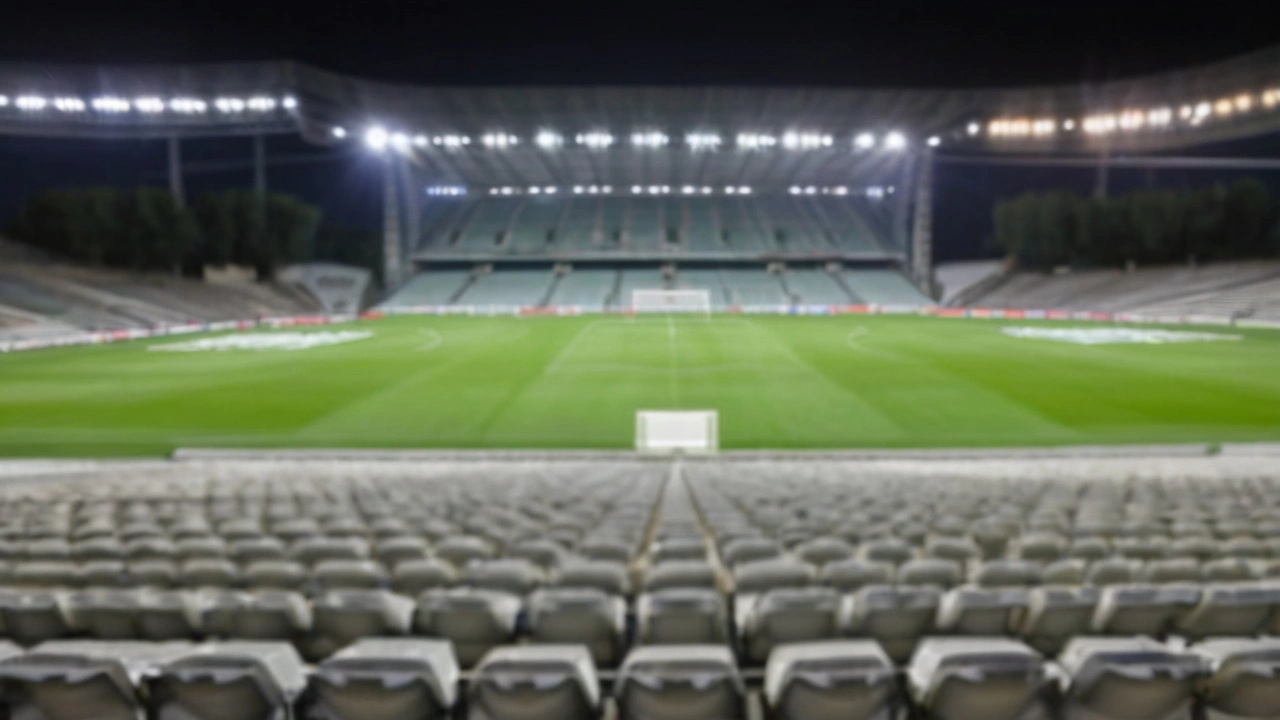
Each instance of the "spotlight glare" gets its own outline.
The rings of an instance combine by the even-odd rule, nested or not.
[[[296,98],[290,95],[282,98],[281,104],[285,109],[290,110],[296,109],[298,104]]]
[[[388,132],[383,128],[379,126],[375,126],[368,129],[365,134],[364,139],[367,146],[372,150],[376,152],[383,152],[387,147],[389,140]]]
[[[27,111],[41,111],[47,106],[48,102],[44,97],[36,95],[23,95],[16,98],[15,104],[20,110]]]
[[[904,149],[907,145],[907,139],[901,132],[895,131],[887,133],[884,139],[884,144],[886,149],[896,151]]]
[[[347,132],[345,128],[341,126],[336,126],[331,129],[331,134],[334,138],[341,139],[345,138],[347,136]]]
[[[154,114],[162,112],[165,107],[164,101],[158,97],[149,97],[137,97],[133,103],[134,108],[143,113],[150,114]]]
[[[863,150],[867,150],[871,148],[875,145],[875,137],[870,133],[864,132],[857,135],[854,140],[854,144],[857,149]]]
[[[940,137],[935,135],[928,138],[926,142],[929,147],[937,147],[940,145],[941,141]]]

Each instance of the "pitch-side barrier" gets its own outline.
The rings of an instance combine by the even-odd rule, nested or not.
[[[250,320],[192,323],[140,328],[94,331],[52,336],[6,340],[0,339],[0,353],[47,348],[103,344],[150,338],[211,332],[244,331],[254,329],[324,325],[402,315],[493,317],[520,317],[602,315],[628,316],[636,314],[628,309],[606,309],[588,306],[467,305],[381,307],[359,315],[317,315],[265,318]],[[956,308],[902,304],[862,304],[858,305],[742,305],[716,309],[715,314],[807,316],[862,315],[915,315],[947,318],[1063,321],[1132,324],[1192,325],[1280,329],[1280,321],[1195,314],[1181,315],[1157,315],[1042,309]]]

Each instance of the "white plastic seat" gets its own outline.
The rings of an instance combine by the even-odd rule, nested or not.
[[[641,595],[637,600],[636,609],[639,642],[647,644],[691,644],[721,643],[729,641],[729,620],[724,598],[716,591],[703,588],[671,588]]]
[[[1065,720],[1191,720],[1194,707],[1193,700],[1197,682],[1204,672],[1204,661],[1194,655],[1171,651],[1168,647],[1148,637],[1120,638],[1085,637],[1072,640],[1058,659],[1066,673],[1062,694]]]
[[[191,652],[192,646],[176,643],[73,641],[52,641],[40,645],[24,655],[14,655],[0,663],[0,707],[4,708],[5,716],[30,720],[81,720],[88,717],[103,720],[131,720],[142,716],[147,711],[144,696],[135,684],[135,678],[153,671],[167,661]]]
[[[576,645],[530,645],[495,648],[479,662],[468,690],[467,720],[593,720],[599,716],[602,702],[599,684],[591,657],[586,648]]]
[[[1051,586],[1031,589],[1028,593],[1028,606],[1018,633],[1027,644],[1048,657],[1055,657],[1071,638],[1088,632],[1101,593],[1099,588],[1080,586],[1073,587]]]
[[[1175,620],[1173,632],[1190,640],[1216,636],[1243,637],[1255,635],[1266,631],[1280,606],[1280,586],[1249,583],[1211,584],[1203,586],[1198,602]]]
[[[530,639],[534,642],[556,644],[580,644],[587,648],[596,664],[610,667],[620,661],[625,638],[626,604],[621,597],[608,594],[596,588],[565,587],[542,589],[530,595],[527,602]]]
[[[442,640],[398,638],[361,639],[327,659],[310,675],[308,689],[300,703],[299,719],[304,720],[400,720],[448,720],[456,705],[460,672],[451,644]]]
[[[326,592],[312,601],[312,631],[304,647],[307,658],[323,658],[361,638],[368,637],[393,637],[407,634],[411,627],[416,606],[414,600],[383,590],[352,589]]]
[[[822,568],[818,580],[821,584],[832,587],[842,592],[854,592],[869,585],[887,585],[893,583],[894,566],[888,563],[852,559],[829,563]]]
[[[149,684],[153,717],[157,720],[188,720],[215,716],[219,720],[260,720],[264,718],[287,718],[306,685],[305,670],[301,659],[291,644],[279,642],[228,642],[203,645],[198,650],[163,664]]]
[[[419,597],[414,627],[422,634],[452,641],[460,664],[464,667],[471,667],[487,652],[494,647],[511,642],[515,637],[517,617],[521,609],[521,599],[507,593],[464,588],[430,590]]]
[[[982,588],[974,586],[963,586],[952,589],[942,596],[939,608],[938,628],[944,632],[963,635],[998,636],[1008,633],[1020,623],[1028,605],[1028,594],[1025,588]]]
[[[1091,626],[1093,633],[1113,635],[1143,635],[1155,638],[1164,637],[1175,617],[1198,602],[1200,595],[1200,587],[1189,585],[1111,585],[1103,588]]]
[[[1249,720],[1278,717],[1280,711],[1280,638],[1243,639],[1243,638],[1209,640],[1192,646],[1190,651],[1203,659],[1208,676],[1203,679],[1200,690],[1206,720]]]
[[[720,645],[655,645],[635,649],[628,656],[619,672],[614,688],[620,720],[745,720],[745,688],[732,654],[728,648]]]
[[[875,641],[855,640],[788,644],[773,649],[768,658],[765,674],[763,697],[770,716],[776,720],[888,720],[895,717],[904,700],[899,695],[896,671],[893,663]]]
[[[625,596],[630,594],[631,586],[625,565],[615,561],[569,560],[561,564],[552,575],[551,584],[560,587],[580,587],[593,588],[612,595]]]
[[[756,663],[764,663],[773,649],[781,644],[838,638],[842,624],[843,607],[840,593],[831,588],[818,587],[771,589],[757,596],[748,613],[739,618],[747,658]]]
[[[934,630],[942,591],[934,587],[869,586],[863,588],[853,595],[849,618],[848,630],[853,636],[870,638],[878,641],[888,655],[897,663],[905,662],[913,652],[918,641]]]
[[[915,704],[927,717],[939,720],[1014,720],[1044,716],[1046,709],[1042,698],[1046,687],[1046,669],[1039,655],[1022,643],[1001,638],[931,638],[923,641],[912,657],[907,673],[908,689]]]
[[[644,591],[651,592],[674,588],[692,588],[715,589],[717,585],[715,568],[707,561],[670,561],[654,567],[647,572],[644,579]]]
[[[532,592],[540,586],[543,580],[543,574],[540,568],[528,560],[521,559],[473,560],[465,569],[462,579],[464,584],[477,589],[506,592],[515,595],[523,596]]]

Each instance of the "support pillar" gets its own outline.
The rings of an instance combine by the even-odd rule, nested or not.
[[[1104,150],[1100,156],[1095,182],[1094,195],[1096,199],[1104,199],[1108,197],[1109,181],[1109,153]]]
[[[910,243],[911,251],[911,273],[915,283],[933,297],[934,291],[932,253],[932,194],[934,161],[932,149],[927,149],[919,156],[913,191],[914,201]]]
[[[383,159],[383,239],[384,265],[383,282],[384,288],[388,293],[399,287],[402,270],[401,250],[402,246],[401,212],[396,163],[403,162],[395,155]]]
[[[180,140],[175,136],[168,139],[167,153],[169,185],[170,191],[178,207],[185,207],[186,203],[182,166]]]
[[[253,183],[255,194],[260,198],[265,198],[267,191],[266,164],[266,139],[264,134],[253,135]]]
[[[410,163],[403,159],[397,159],[401,185],[404,193],[404,221],[403,236],[401,240],[401,250],[402,254],[401,273],[397,284],[403,283],[413,271],[412,262],[408,255],[416,249],[421,241],[421,213],[422,191],[414,175],[414,170]]]

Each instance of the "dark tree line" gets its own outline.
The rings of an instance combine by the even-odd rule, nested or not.
[[[1084,267],[1123,267],[1129,263],[1158,264],[1280,257],[1280,205],[1265,185],[1256,179],[1242,179],[1228,186],[1201,190],[1146,191],[1113,198],[1081,197],[1065,191],[1026,194],[997,204],[994,211],[995,244],[1026,269],[1047,270],[1061,266]]]
[[[293,263],[320,260],[354,264],[376,270],[380,263],[380,246],[371,232],[322,226],[322,212],[316,207],[286,194],[269,194],[264,197],[243,189],[204,194],[188,207],[179,207],[170,193],[160,188],[143,187],[131,189],[95,188],[47,191],[29,199],[8,231],[12,239],[88,265],[200,275],[205,266],[237,265],[255,268],[260,278],[270,278],[276,268]]]

